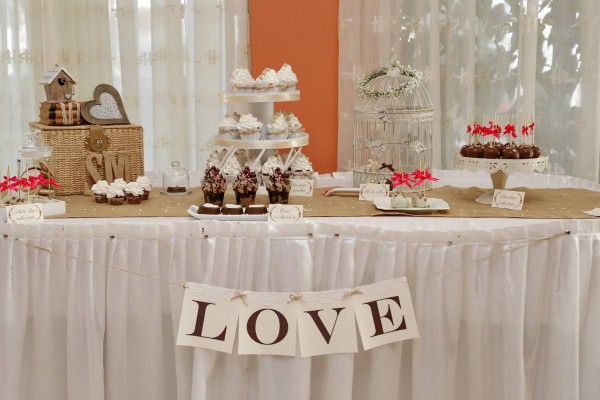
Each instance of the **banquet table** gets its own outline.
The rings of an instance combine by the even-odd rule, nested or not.
[[[312,218],[293,224],[198,221],[191,218],[54,219],[33,225],[0,224],[0,399],[459,399],[600,399],[600,347],[596,343],[600,333],[600,219],[438,218],[434,216]],[[354,354],[302,357],[227,354],[203,349],[175,345],[185,282],[195,282],[247,291],[302,292],[349,288],[403,276],[408,279],[421,338],[394,343]],[[583,188],[599,192],[598,204],[600,208],[600,184],[563,176],[514,174],[508,186]],[[492,186],[486,174],[455,171],[435,171],[444,183],[458,187]],[[318,186],[349,185],[348,173],[319,178]]]

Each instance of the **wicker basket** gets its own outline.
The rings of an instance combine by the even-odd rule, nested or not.
[[[85,147],[85,141],[90,134],[90,125],[70,126],[50,126],[37,123],[30,123],[30,127],[42,131],[47,144],[52,147],[53,151],[51,165],[57,180],[63,187],[57,191],[57,195],[67,195],[86,194],[86,190],[94,183],[86,168],[86,158],[93,152]],[[143,129],[141,125],[119,125],[103,126],[104,133],[110,140],[110,146],[107,151],[117,153],[127,153],[129,157],[129,176],[125,176],[125,180],[132,180],[144,174],[143,137]],[[104,180],[105,178],[104,167],[96,168]]]

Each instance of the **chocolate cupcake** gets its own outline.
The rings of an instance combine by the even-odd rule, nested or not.
[[[288,204],[289,193],[291,189],[291,182],[289,178],[289,174],[287,172],[283,172],[280,168],[276,168],[272,175],[269,176],[265,184],[269,195],[269,200],[270,204]]]
[[[224,194],[226,190],[227,186],[227,182],[224,176],[220,172],[218,168],[213,166],[206,170],[201,186],[204,194],[205,202],[214,204],[221,206],[223,203]]]
[[[245,167],[238,175],[233,185],[234,190],[237,204],[246,207],[254,203],[257,189],[258,189],[258,181],[256,173],[252,172],[249,167]]]

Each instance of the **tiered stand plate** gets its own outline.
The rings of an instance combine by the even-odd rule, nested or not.
[[[224,103],[247,103],[251,114],[263,123],[260,139],[252,141],[237,139],[226,139],[216,135],[211,142],[215,146],[238,149],[257,150],[266,150],[291,149],[290,153],[299,152],[300,148],[309,144],[309,134],[305,132],[297,137],[280,140],[271,140],[267,138],[267,132],[266,127],[268,122],[272,119],[274,112],[274,102],[281,102],[296,101],[300,100],[300,91],[296,91],[269,93],[260,94],[254,93],[227,93],[220,95]]]
[[[507,180],[509,175],[518,172],[532,173],[536,172],[540,173],[547,170],[548,156],[542,156],[538,158],[530,159],[494,159],[474,158],[464,157],[457,154],[454,158],[454,164],[457,169],[474,171],[477,170],[483,170],[490,174],[494,191],[495,189],[505,189]],[[482,204],[492,204],[493,194],[493,190],[480,196],[475,201]]]

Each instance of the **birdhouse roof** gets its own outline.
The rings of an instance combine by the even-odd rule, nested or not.
[[[65,73],[74,83],[75,81],[72,76],[65,68],[58,65],[56,65],[53,67],[45,72],[42,78],[39,82],[41,84],[49,84],[56,79],[56,78],[61,71]]]

